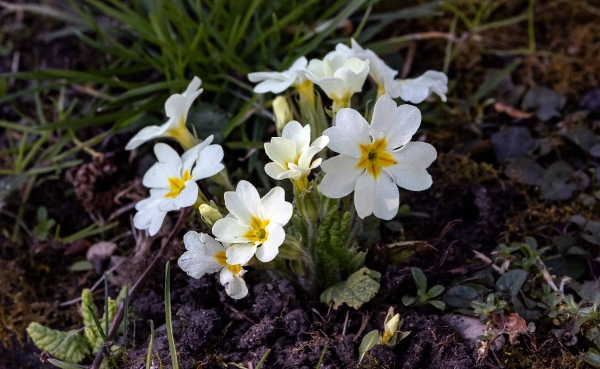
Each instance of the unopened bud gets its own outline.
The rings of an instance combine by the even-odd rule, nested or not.
[[[216,221],[223,218],[222,214],[220,213],[215,204],[211,201],[211,205],[205,204],[200,205],[199,209],[201,216],[203,220],[211,229]]]
[[[273,104],[273,109],[276,120],[276,125],[278,132],[281,132],[287,123],[293,120],[293,115],[289,105],[286,99],[281,96],[279,96],[274,99]]]
[[[384,330],[383,334],[381,338],[381,344],[389,344],[387,343],[395,344],[395,340],[393,339],[398,331],[398,327],[400,323],[400,314],[395,314],[394,316],[394,311],[393,307],[390,307],[384,323]]]

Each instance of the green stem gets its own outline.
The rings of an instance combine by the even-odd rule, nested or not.
[[[294,181],[294,196],[297,209],[300,214],[306,223],[307,235],[307,239],[305,245],[311,260],[309,264],[309,285],[311,290],[310,293],[314,293],[316,288],[316,274],[317,260],[318,260],[316,247],[317,233],[317,224],[319,211],[316,197],[314,191],[311,191],[314,183],[310,183],[307,187],[302,188],[298,185],[299,182]]]

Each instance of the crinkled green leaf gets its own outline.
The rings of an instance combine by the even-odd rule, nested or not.
[[[90,355],[90,347],[85,339],[76,331],[64,332],[51,329],[33,321],[28,327],[27,331],[34,343],[40,350],[47,351],[52,355],[61,360],[71,363],[79,363],[88,355]]]
[[[373,330],[366,334],[363,338],[359,347],[359,363],[361,362],[367,352],[373,348],[379,341],[379,331],[377,330]]]
[[[379,282],[382,274],[364,267],[359,270],[348,277],[346,281],[337,284],[325,290],[320,296],[320,301],[327,304],[333,303],[334,310],[344,303],[351,307],[357,309],[370,300],[375,296],[380,287]]]
[[[82,292],[82,313],[85,328],[84,331],[85,336],[92,348],[92,353],[97,353],[104,341],[98,327],[95,323],[91,312],[89,311],[88,306],[90,306],[96,315],[97,311],[93,299],[91,291],[85,288]],[[118,306],[116,301],[109,297],[108,306],[108,319],[109,323],[112,322]],[[99,319],[101,327],[105,327],[106,316],[106,312],[102,315],[102,319]]]

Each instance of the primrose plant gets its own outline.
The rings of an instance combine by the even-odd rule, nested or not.
[[[207,228],[204,232],[189,231],[183,238],[186,250],[179,260],[179,267],[195,279],[207,274],[218,273],[228,295],[235,299],[243,298],[249,293],[243,275],[252,268],[275,269],[287,275],[310,294],[323,290],[322,301],[358,307],[374,296],[379,287],[380,274],[363,267],[365,252],[360,250],[357,241],[365,217],[372,215],[388,221],[397,215],[399,207],[399,187],[413,191],[427,190],[433,183],[427,169],[437,156],[435,148],[426,142],[411,142],[421,123],[421,112],[412,105],[396,105],[394,97],[418,104],[434,93],[446,101],[447,79],[443,73],[431,71],[413,80],[394,79],[398,72],[390,67],[371,50],[364,49],[353,40],[351,47],[341,44],[321,60],[301,57],[283,72],[258,72],[249,74],[248,79],[256,84],[254,92],[280,94],[292,87],[298,93],[295,100],[276,95],[273,102],[277,132],[263,147],[269,160],[264,171],[275,181],[290,181],[294,192],[287,197],[283,187],[275,186],[262,193],[250,182],[241,179],[233,188],[223,162],[223,147],[213,143],[213,136],[201,141],[186,128],[187,114],[194,101],[202,92],[200,79],[195,77],[184,93],[172,95],[164,104],[168,121],[160,126],[144,128],[131,139],[126,148],[135,149],[146,141],[167,137],[178,141],[184,151],[182,155],[165,143],[155,143],[154,152],[158,161],[143,177],[143,184],[150,189],[150,197],[137,203],[134,224],[137,229],[147,229],[151,236],[158,233],[168,212],[192,206],[198,211]],[[350,107],[353,96],[361,92],[369,75],[377,87],[377,99],[372,110],[362,114]],[[222,199],[203,193],[197,182],[209,178],[227,190]],[[332,101],[326,108],[315,85]],[[427,301],[437,307],[439,301]]]

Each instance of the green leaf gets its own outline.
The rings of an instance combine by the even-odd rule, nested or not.
[[[426,291],[427,287],[427,279],[421,269],[412,266],[411,270],[413,278],[418,289],[418,290],[422,291]]]
[[[377,330],[373,330],[365,335],[362,340],[358,350],[359,350],[359,363],[361,362],[367,352],[373,348],[379,341],[379,331]]]
[[[403,296],[402,298],[402,302],[405,306],[409,306],[413,304],[416,300],[416,297],[407,296]]]
[[[592,348],[591,348],[585,353],[584,358],[585,362],[597,368],[600,368],[600,353],[596,350]]]
[[[439,300],[432,300],[428,301],[428,303],[437,308],[441,310],[443,310],[446,308],[446,304],[443,301]]]
[[[475,289],[471,287],[462,285],[458,285],[449,289],[443,297],[443,301],[448,305],[453,307],[466,308],[470,308],[471,306],[470,302],[478,298],[479,294]]]
[[[433,287],[427,292],[426,296],[430,299],[434,298],[440,295],[444,291],[444,287],[440,285],[437,285]]]
[[[500,164],[505,164],[507,159],[519,159],[524,157],[537,146],[537,140],[532,137],[527,127],[510,127],[495,133],[491,137],[491,142],[497,159]]]
[[[89,367],[85,366],[77,365],[68,363],[57,359],[51,358],[47,360],[49,361],[48,362],[57,367],[63,369],[86,369]]]
[[[82,260],[74,263],[69,267],[69,271],[73,272],[86,271],[94,270],[94,268],[93,264],[86,260]]]
[[[511,270],[504,274],[497,280],[496,285],[497,289],[502,292],[509,292],[513,296],[517,295],[521,287],[525,281],[528,275],[526,271],[519,269]]]
[[[33,322],[28,326],[27,331],[34,343],[40,350],[47,351],[52,355],[61,360],[71,363],[79,363],[88,355],[90,355],[90,348],[84,337],[80,335],[77,331],[64,332],[51,329],[35,322]]]
[[[380,287],[379,282],[382,274],[364,267],[351,275],[346,281],[337,284],[325,290],[320,296],[320,301],[327,304],[333,303],[334,310],[344,303],[351,307],[357,309],[370,300],[375,296]]]

